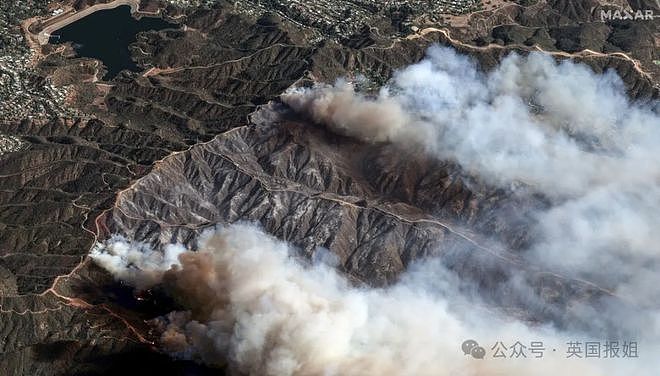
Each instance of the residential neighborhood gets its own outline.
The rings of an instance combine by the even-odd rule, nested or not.
[[[68,92],[67,88],[54,86],[49,79],[44,79],[36,74],[32,65],[34,54],[26,42],[19,22],[38,15],[47,14],[46,1],[35,1],[18,0],[2,2],[0,16],[0,113],[4,121],[17,120],[27,118],[43,118],[70,114],[72,110],[68,110],[65,102]]]

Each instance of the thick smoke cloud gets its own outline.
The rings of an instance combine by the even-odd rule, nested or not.
[[[483,74],[470,59],[448,48],[432,47],[424,60],[395,73],[389,85],[372,98],[354,92],[347,94],[346,83],[339,85],[344,98],[351,96],[355,104],[332,111],[344,113],[340,129],[347,134],[363,134],[364,121],[349,122],[353,117],[347,114],[364,102],[377,107],[395,105],[398,115],[393,123],[376,118],[369,118],[367,129],[389,135],[387,141],[408,143],[412,140],[435,158],[458,162],[467,173],[504,188],[523,186],[543,194],[552,201],[551,208],[536,213],[534,223],[529,223],[536,242],[524,254],[528,261],[573,277],[588,280],[629,301],[650,309],[645,315],[647,321],[657,321],[660,295],[655,287],[660,283],[660,166],[660,119],[658,102],[633,103],[628,98],[621,80],[612,70],[600,75],[592,72],[588,67],[568,61],[558,63],[547,55],[536,53],[523,57],[512,53],[494,70]],[[295,110],[306,114],[317,113],[316,97],[330,103],[339,87],[321,85],[311,88],[291,88],[281,99]],[[331,116],[313,116],[316,121],[335,129],[337,119]]]
[[[163,274],[174,265],[179,265],[179,256],[187,250],[184,246],[176,244],[167,244],[163,250],[154,250],[147,244],[139,242],[132,242],[120,236],[114,236],[104,243],[98,243],[92,248],[90,255],[96,262],[111,273],[117,278],[126,282],[140,290],[148,289],[161,282]]]
[[[305,111],[314,121],[325,124],[337,133],[374,142],[385,141],[400,138],[404,127],[410,122],[399,102],[388,96],[385,89],[379,97],[367,99],[356,95],[352,85],[348,81],[340,80],[333,86],[320,84],[314,90],[292,89],[282,95],[282,99],[290,106],[299,111]]]
[[[593,74],[587,67],[569,62],[557,63],[548,56],[538,53],[523,57],[513,54],[504,59],[500,66],[490,73],[481,73],[470,59],[447,48],[431,47],[426,59],[395,73],[391,83],[374,97],[365,97],[352,91],[349,84],[342,82],[334,86],[322,85],[312,88],[292,88],[281,97],[285,103],[332,129],[370,141],[387,140],[396,142],[416,140],[419,146],[441,159],[453,159],[469,171],[495,183],[505,185],[517,181],[529,184],[548,194],[579,194],[589,191],[594,186],[624,180],[633,185],[641,179],[658,179],[660,175],[660,159],[658,117],[650,108],[629,103],[621,81],[615,73]]]
[[[549,328],[537,327],[533,330],[518,322],[508,321],[460,294],[456,289],[461,283],[437,261],[416,266],[398,284],[382,289],[354,287],[332,267],[324,264],[306,265],[295,259],[296,252],[286,244],[269,236],[253,226],[243,224],[217,228],[202,235],[197,252],[180,253],[179,262],[165,273],[160,273],[162,285],[189,311],[173,313],[156,321],[161,333],[160,343],[164,350],[178,357],[198,359],[209,365],[231,364],[238,372],[253,375],[473,375],[496,374],[519,375],[553,375],[571,370],[587,375],[602,375],[599,363],[586,360],[567,365],[563,354],[548,354],[542,366],[528,359],[496,362],[475,359],[460,350],[462,341],[477,336],[484,345],[511,338],[542,340],[547,347],[563,348],[562,340]],[[134,260],[138,265],[151,264],[152,251],[138,245],[146,261]],[[103,250],[92,256],[103,265]],[[116,239],[106,244],[107,252],[111,252]],[[147,279],[154,274],[146,269]]]
[[[456,161],[469,174],[505,188],[522,185],[549,198],[549,208],[536,212],[529,226],[534,239],[520,257],[542,269],[589,281],[613,293],[593,309],[588,301],[570,308],[610,324],[620,322],[622,333],[642,342],[645,355],[660,351],[660,292],[660,245],[660,121],[657,103],[633,104],[626,96],[622,82],[612,71],[599,76],[583,66],[568,62],[557,63],[543,54],[510,55],[493,71],[482,74],[471,60],[449,49],[433,47],[424,60],[395,73],[390,83],[373,97],[356,93],[349,82],[291,89],[281,96],[285,104],[338,133],[371,142],[391,142],[424,149],[431,157]],[[187,309],[157,320],[163,347],[172,354],[217,365],[228,363],[241,372],[256,375],[361,375],[384,374],[419,375],[490,375],[623,374],[652,375],[659,366],[650,356],[643,360],[569,361],[562,354],[539,361],[476,361],[458,351],[462,340],[477,337],[487,343],[514,338],[543,341],[564,350],[566,341],[590,334],[603,341],[598,333],[566,332],[543,326],[532,326],[500,317],[474,296],[467,296],[459,280],[436,260],[425,260],[404,275],[399,283],[384,289],[354,287],[326,264],[305,265],[294,258],[292,249],[249,225],[237,225],[205,233],[199,241],[198,252],[187,252],[177,245],[159,251],[116,237],[94,249],[91,256],[118,278],[143,289],[159,283]],[[512,293],[529,295],[529,302],[541,302],[522,276],[512,279]],[[621,309],[622,300],[635,309]]]

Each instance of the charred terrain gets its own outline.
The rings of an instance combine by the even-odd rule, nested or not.
[[[356,80],[364,93],[375,93],[397,70],[422,60],[431,44],[445,45],[473,58],[480,70],[490,71],[511,51],[524,55],[542,49],[554,58],[584,63],[598,74],[612,68],[622,79],[629,97],[640,102],[657,101],[660,82],[658,21],[600,20],[600,10],[618,7],[659,10],[655,1],[618,2],[551,0],[503,2],[491,1],[465,14],[449,13],[433,22],[423,9],[358,1],[336,6],[370,14],[330,29],[314,21],[313,14],[280,5],[252,7],[250,1],[222,1],[179,7],[176,2],[141,1],[142,16],[157,14],[176,26],[166,30],[141,32],[129,49],[141,72],[125,71],[106,82],[101,62],[76,55],[71,45],[39,44],[38,37],[46,12],[14,21],[32,52],[30,79],[15,78],[38,103],[45,81],[68,90],[62,105],[75,111],[62,112],[53,104],[40,115],[18,110],[19,117],[0,115],[0,370],[9,375],[74,374],[86,375],[149,372],[159,369],[161,374],[217,374],[218,370],[187,360],[175,360],[159,351],[157,335],[148,321],[176,309],[179,303],[157,288],[136,295],[132,288],[117,281],[87,256],[94,244],[117,233],[158,247],[175,241],[194,247],[197,235],[215,225],[247,221],[259,223],[264,231],[299,248],[301,259],[313,259],[320,246],[337,256],[337,268],[359,287],[392,285],[414,261],[437,256],[464,281],[472,282],[489,306],[526,322],[564,322],[575,301],[597,303],[612,292],[603,286],[529,265],[519,253],[531,244],[531,213],[550,205],[550,199],[535,191],[501,187],[463,170],[458,163],[431,158],[423,150],[386,142],[369,143],[335,133],[283,104],[279,96],[292,86],[307,86],[344,77]],[[505,287],[513,270],[536,289],[544,304],[532,306]],[[83,10],[98,1],[64,1],[53,6]],[[13,67],[0,65],[0,79]]]

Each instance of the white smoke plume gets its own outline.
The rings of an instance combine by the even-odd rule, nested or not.
[[[491,72],[481,73],[473,61],[450,48],[431,47],[423,61],[396,72],[389,85],[374,98],[355,93],[347,94],[345,82],[338,87],[323,85],[311,88],[291,88],[281,99],[295,110],[307,114],[318,114],[316,98],[329,102],[339,89],[343,98],[352,97],[353,103],[340,109],[333,107],[333,113],[344,113],[341,129],[363,129],[365,121],[347,122],[355,117],[347,115],[365,101],[371,104],[370,112],[379,113],[374,107],[395,105],[398,116],[391,123],[378,117],[368,119],[367,129],[390,135],[387,141],[407,143],[413,140],[433,157],[444,160],[455,160],[468,173],[505,188],[523,184],[553,200],[551,208],[537,213],[530,229],[535,236],[534,243],[526,253],[528,261],[572,277],[586,279],[629,301],[650,309],[647,320],[658,320],[660,307],[657,303],[660,294],[655,287],[660,283],[660,181],[660,119],[658,102],[634,103],[628,99],[621,79],[612,71],[597,75],[587,67],[570,61],[557,62],[545,54],[532,53],[525,57],[511,53]],[[334,129],[335,117],[314,115],[313,119]],[[358,134],[364,131],[343,131],[347,134]],[[660,337],[657,325],[654,334]]]
[[[90,255],[98,264],[111,273],[117,278],[130,284],[140,290],[148,289],[161,282],[163,274],[174,265],[179,265],[179,255],[185,252],[186,248],[178,244],[167,244],[163,250],[154,250],[146,243],[130,241],[121,236],[116,235],[104,242],[95,244],[91,251]]]
[[[470,59],[448,48],[431,47],[426,59],[395,73],[389,85],[374,97],[366,97],[353,91],[349,84],[343,81],[334,86],[321,85],[311,88],[292,88],[280,97],[295,110],[310,115],[312,119],[344,134],[357,136],[367,141],[414,141],[438,158],[455,160],[467,170],[494,183],[507,185],[513,181],[527,183],[548,194],[579,194],[589,191],[594,186],[620,181],[635,184],[641,180],[660,179],[660,158],[658,116],[651,107],[631,104],[627,98],[622,82],[613,71],[598,76],[584,66],[567,61],[558,64],[552,58],[540,53],[533,53],[525,58],[512,53],[491,73],[481,73]]]
[[[379,134],[388,134],[387,141],[398,143],[414,141],[433,157],[457,161],[468,173],[504,187],[522,183],[552,199],[552,208],[536,213],[535,223],[529,223],[536,240],[524,256],[531,262],[563,274],[592,281],[622,299],[640,307],[629,323],[617,316],[618,308],[606,305],[600,315],[650,339],[657,344],[660,339],[658,293],[656,286],[660,283],[660,214],[660,119],[657,101],[641,104],[631,102],[626,95],[622,81],[613,71],[598,76],[587,67],[567,61],[558,63],[546,55],[533,53],[525,57],[511,54],[492,72],[481,73],[470,59],[445,48],[433,47],[423,61],[396,72],[389,85],[374,98],[355,93],[347,94],[346,83],[341,83],[342,97],[353,96],[355,103],[371,102],[371,112],[378,113],[374,105],[395,103],[398,115],[391,124],[376,117],[352,123],[344,121],[340,126],[344,134],[360,134],[343,129],[378,129]],[[322,85],[312,88],[292,88],[281,99],[297,111],[309,114],[316,111],[315,98],[322,97],[331,102],[338,87]],[[313,119],[334,129],[335,117],[313,115]],[[357,106],[351,105],[333,112],[351,112]],[[343,120],[353,118],[345,114]]]
[[[447,48],[432,47],[424,60],[395,73],[389,85],[373,97],[355,93],[349,83],[292,89],[281,96],[286,104],[338,133],[371,142],[391,142],[422,147],[431,157],[456,161],[466,172],[502,187],[522,184],[550,198],[550,208],[538,211],[529,226],[534,239],[521,257],[545,270],[593,282],[616,296],[594,309],[594,321],[621,322],[622,331],[643,342],[644,359],[565,360],[566,341],[579,338],[582,334],[507,320],[457,288],[461,281],[433,260],[424,261],[391,287],[380,289],[352,286],[332,268],[322,264],[304,265],[292,258],[292,249],[249,225],[220,228],[201,237],[197,252],[185,252],[177,245],[166,253],[116,238],[95,248],[91,256],[117,277],[144,289],[159,283],[189,311],[175,312],[159,321],[164,349],[174,354],[216,365],[225,363],[242,373],[254,375],[555,375],[563,373],[593,375],[654,375],[660,364],[650,355],[660,350],[660,295],[656,286],[660,285],[660,127],[657,102],[637,105],[627,98],[622,82],[612,71],[599,76],[583,66],[569,62],[558,63],[543,54],[510,55],[493,71],[482,74],[471,60]],[[472,337],[490,345],[499,340],[524,339],[541,341],[559,351],[541,360],[476,360],[459,352],[461,342]],[[516,280],[515,294],[534,294],[522,277]],[[636,308],[634,312],[618,309],[622,300]],[[587,311],[589,302],[569,308]]]
[[[162,275],[162,285],[189,311],[173,313],[157,321],[162,333],[160,343],[165,350],[179,357],[198,359],[209,365],[228,364],[240,373],[252,375],[535,375],[554,375],[569,371],[587,375],[604,375],[606,368],[597,362],[585,359],[576,362],[566,361],[563,339],[548,327],[531,328],[515,321],[509,321],[461,295],[456,289],[460,282],[438,263],[428,262],[412,270],[398,284],[382,289],[354,287],[332,267],[323,264],[305,265],[294,259],[295,253],[288,245],[269,236],[253,226],[243,224],[218,228],[201,235],[198,252],[184,252],[179,257],[180,263]],[[462,342],[475,336],[488,348],[497,341],[540,340],[548,347],[545,360],[511,359],[500,361],[476,359],[460,351]],[[639,363],[608,363],[607,369],[639,370]],[[152,251],[142,247],[136,247],[150,260]],[[553,347],[563,352],[552,354]],[[92,257],[104,255],[103,250]],[[151,269],[145,272],[151,277]]]

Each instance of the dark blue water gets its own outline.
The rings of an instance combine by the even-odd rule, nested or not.
[[[132,18],[128,4],[112,9],[100,10],[89,15],[54,32],[51,36],[49,42],[56,44],[71,42],[75,50],[79,56],[101,60],[106,67],[107,72],[102,79],[110,80],[123,70],[140,71],[140,69],[131,58],[128,46],[136,41],[136,36],[139,32],[151,30],[159,30],[176,27],[176,25],[157,18],[143,17],[139,20]]]

